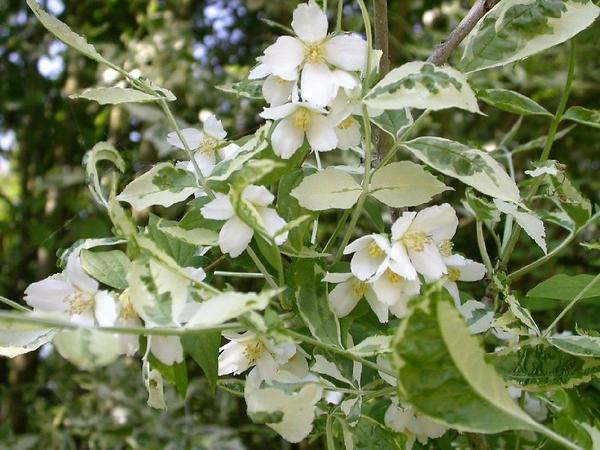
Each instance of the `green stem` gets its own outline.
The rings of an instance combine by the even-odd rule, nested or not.
[[[272,289],[279,289],[279,287],[272,276],[267,270],[260,260],[260,259],[256,254],[252,248],[249,245],[246,250],[248,254],[251,258],[259,270],[263,275],[266,281]]]
[[[584,450],[583,448],[575,444],[569,440],[562,436],[556,433],[552,430],[532,420],[531,424],[536,431],[568,449],[573,450]]]
[[[342,29],[343,9],[344,1],[342,0],[338,0],[337,9],[336,28],[335,27],[336,32],[340,32]]]
[[[333,233],[323,249],[323,253],[327,253],[335,241],[341,230],[345,224],[353,209],[346,209],[343,213],[339,220]]]
[[[363,95],[366,94],[370,86],[372,56],[373,40],[371,24],[368,10],[365,4],[364,0],[357,0],[360,8],[364,26],[367,43],[367,58],[365,72],[362,85],[363,91]]]
[[[260,273],[235,272],[225,271],[214,271],[214,275],[217,276],[227,277],[248,278],[265,278],[264,274]]]
[[[244,330],[243,326],[237,322],[233,323],[223,324],[216,326],[190,329],[184,328],[154,327],[154,328],[113,326],[109,327],[97,326],[87,326],[67,321],[24,314],[0,311],[0,321],[7,322],[12,322],[35,325],[50,328],[94,330],[95,331],[127,335],[166,336],[172,336],[195,335],[204,333],[210,331],[233,330]]]
[[[554,320],[543,333],[544,337],[548,336],[551,331],[573,306],[590,290],[600,281],[600,274],[597,274],[569,303]]]
[[[396,151],[402,146],[402,143],[406,141],[407,137],[421,124],[424,119],[428,117],[432,110],[427,109],[399,136],[394,145],[386,154],[386,155],[381,162],[378,167],[380,168],[388,164],[392,159],[395,155]]]
[[[310,337],[307,336],[289,329],[283,331],[290,336],[305,343],[322,349],[328,352],[340,355],[352,360],[360,363],[367,367],[380,371],[394,377],[398,375],[392,370],[379,366],[375,363],[341,348],[330,346]]]
[[[2,296],[0,296],[0,303],[3,303],[12,308],[23,312],[30,312],[32,311],[28,308],[16,302],[6,298]]]
[[[545,144],[537,164],[547,161],[551,151],[556,136],[557,130],[564,113],[569,96],[574,76],[575,64],[575,39],[570,39],[570,50],[569,63],[566,81],[556,112],[551,122]],[[500,263],[501,270],[506,267],[517,243],[521,232],[521,227],[515,225],[511,236],[504,250]],[[535,179],[531,189],[525,200],[525,204],[529,203],[532,198],[536,195],[542,182],[542,177]]]
[[[486,268],[487,273],[489,277],[492,277],[493,271],[493,267],[486,247],[485,240],[483,232],[482,222],[478,220],[476,223],[476,227],[477,241],[482,260]]]

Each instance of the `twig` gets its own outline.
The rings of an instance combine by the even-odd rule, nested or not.
[[[382,50],[382,55],[379,68],[381,77],[383,77],[389,72],[390,68],[389,42],[388,35],[388,15],[387,0],[373,0],[374,18],[374,43],[376,48]]]
[[[477,0],[463,19],[453,31],[448,36],[445,41],[439,44],[427,61],[436,65],[442,65],[447,62],[450,55],[466,37],[476,25],[479,21],[495,4],[495,0]]]

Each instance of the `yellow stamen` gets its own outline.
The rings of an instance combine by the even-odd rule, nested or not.
[[[209,154],[214,152],[218,145],[218,141],[215,139],[211,137],[207,136],[205,136],[198,149],[199,153],[207,153]]]
[[[119,302],[120,300],[121,306],[119,316],[122,320],[129,320],[134,319],[138,317],[136,312],[134,308],[128,291],[124,291],[119,297]]]
[[[461,275],[460,270],[454,267],[449,267],[448,269],[448,273],[447,277],[448,281],[453,282],[458,281]]]
[[[368,247],[368,253],[370,257],[375,258],[379,258],[383,257],[385,253],[375,242],[371,242]]]
[[[300,108],[293,114],[293,123],[295,127],[303,131],[307,131],[310,126],[311,120],[311,113],[308,109],[304,108]]]
[[[366,293],[368,287],[366,283],[356,279],[352,281],[351,285],[352,293],[354,297],[359,299],[364,297]]]
[[[447,257],[451,256],[453,248],[453,243],[449,240],[444,240],[440,243],[439,248],[440,252],[443,256]]]
[[[305,48],[305,58],[308,63],[319,63],[324,61],[324,48],[321,42],[307,44]]]
[[[259,340],[255,340],[245,345],[243,353],[244,357],[248,360],[250,364],[255,364],[258,359],[262,356],[263,350],[263,344]]]
[[[68,309],[67,311],[70,316],[76,315],[80,315],[84,313],[93,311],[95,304],[93,295],[85,292],[80,291],[76,291],[70,295],[64,300],[68,305]]]
[[[275,81],[280,84],[284,84],[288,82],[289,81],[282,78],[283,77],[275,76]]]
[[[414,232],[405,234],[402,238],[403,243],[405,244],[408,249],[419,252],[425,251],[424,250],[425,245],[430,243],[431,239],[423,232]]]
[[[403,278],[394,272],[388,269],[385,275],[390,282],[393,283],[399,283],[402,279]]]
[[[347,129],[352,125],[354,120],[351,115],[345,119],[338,125],[338,129],[342,130],[346,130]]]

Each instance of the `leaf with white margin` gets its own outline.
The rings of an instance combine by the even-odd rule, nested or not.
[[[408,108],[404,108],[397,110],[387,110],[376,116],[370,118],[371,122],[394,138],[397,139],[402,133],[402,132],[415,122]]]
[[[312,430],[316,411],[316,403],[322,398],[323,388],[315,383],[306,383],[296,392],[288,393],[274,387],[258,388],[257,383],[254,379],[258,372],[252,371],[248,377],[244,394],[247,406],[247,411],[252,420],[256,422],[264,423],[274,430],[286,440],[292,443],[298,443],[307,437]]]
[[[414,108],[438,110],[455,107],[463,109],[471,112],[480,113],[475,94],[469,86],[466,78],[463,74],[448,66],[438,67],[428,62],[409,62],[389,72],[366,96],[364,101],[369,107],[387,110],[396,110],[404,108]]]
[[[166,225],[161,221],[158,225],[159,230],[174,238],[195,246],[212,246],[217,245],[218,239],[218,233],[212,230],[201,228],[196,228],[188,229],[174,225]]]
[[[315,362],[311,368],[311,371],[325,375],[326,375],[351,386],[353,386],[352,381],[345,377],[334,363],[331,362],[321,355],[314,355]]]
[[[499,210],[505,214],[512,216],[516,221],[544,252],[545,255],[547,252],[547,248],[545,240],[545,230],[543,222],[532,213],[519,211],[516,205],[502,201],[498,199],[494,199],[494,203]]]
[[[513,316],[522,322],[530,330],[534,331],[537,336],[541,335],[539,328],[528,310],[523,307],[519,302],[514,295],[510,295],[506,297],[506,301]]]
[[[427,165],[446,175],[457,179],[463,183],[471,186],[482,193],[493,197],[511,202],[518,203],[520,199],[520,193],[514,180],[509,176],[504,167],[488,154],[454,141],[438,137],[421,137],[401,144],[402,146]]]
[[[589,435],[592,441],[592,449],[596,450],[600,449],[600,430],[597,428],[587,423],[581,422],[576,422],[579,426],[583,427]]]
[[[552,345],[561,350],[572,355],[586,357],[591,357],[596,358],[600,357],[600,337],[596,336],[582,335],[577,336],[556,336],[548,338],[548,340]]]
[[[534,178],[546,175],[556,176],[560,173],[557,167],[557,162],[553,160],[548,160],[540,164],[534,164],[535,169],[531,170],[525,170],[524,173],[529,176]]]
[[[568,40],[592,24],[598,15],[600,10],[591,0],[501,0],[481,19],[465,40],[465,49],[457,68],[464,72],[471,72],[507,64],[522,59]]]
[[[117,196],[117,200],[129,203],[136,210],[141,210],[154,205],[158,205],[167,207],[179,202],[183,201],[198,191],[197,184],[193,174],[185,170],[176,168],[170,163],[159,163],[127,185],[123,191]]]
[[[451,189],[438,180],[435,176],[425,171],[422,166],[408,161],[402,161],[389,164],[378,170],[373,174],[370,187],[370,194],[378,200],[387,205],[396,208],[417,206],[430,201],[434,196]]]
[[[569,120],[581,124],[595,128],[600,128],[600,111],[588,109],[580,106],[575,106],[569,108],[564,114],[560,120]]]
[[[82,267],[89,275],[102,283],[107,285],[116,289],[122,290],[127,288],[127,273],[130,265],[130,261],[126,254],[119,250],[115,250],[94,252],[83,248],[80,253]]]
[[[301,206],[312,211],[318,211],[330,209],[346,209],[350,208],[355,204],[362,192],[361,186],[351,175],[346,172],[333,167],[329,167],[322,171],[305,177],[299,185],[291,191],[291,195],[298,200]]]
[[[118,335],[91,329],[75,329],[77,330],[60,331],[54,338],[53,342],[60,355],[67,360],[82,369],[89,370],[111,364],[117,359],[121,352],[121,343]]]
[[[125,163],[119,153],[111,143],[101,141],[95,144],[93,148],[86,153],[83,159],[83,164],[85,167],[87,184],[94,200],[101,205],[107,206],[108,202],[102,191],[97,165],[102,161],[107,161],[113,164],[122,174],[125,170]]]
[[[144,383],[148,393],[148,398],[147,403],[150,407],[163,410],[167,408],[167,406],[164,397],[164,385],[162,376],[159,371],[155,369],[151,369],[148,361],[144,360],[142,368]]]
[[[484,102],[500,110],[520,115],[540,115],[552,117],[552,114],[536,102],[522,94],[511,90],[501,89],[486,89],[477,92],[477,97]]]
[[[456,430],[481,433],[496,433],[508,430],[535,430],[536,424],[508,395],[503,380],[487,361],[480,341],[471,334],[446,291],[427,292],[411,304],[408,316],[402,321],[393,344],[394,364],[396,368],[399,398],[413,406],[421,413],[426,415],[438,422]]]
[[[11,358],[36,350],[43,345],[51,341],[56,333],[56,329],[40,328],[39,326],[14,323],[9,322],[1,325],[0,334],[0,355]]]
[[[195,313],[185,327],[189,329],[208,327],[218,325],[252,311],[265,309],[269,303],[270,299],[277,295],[279,291],[267,291],[259,294],[251,293],[227,292],[220,294],[200,303],[196,306]]]
[[[494,312],[489,309],[486,305],[481,302],[473,300],[469,300],[460,305],[457,309],[465,320],[471,334],[478,334],[487,331],[492,325],[494,318]]]
[[[391,348],[392,336],[384,335],[374,335],[366,338],[358,344],[348,349],[349,352],[359,356],[372,356],[390,352]]]
[[[140,103],[158,101],[162,99],[162,97],[158,97],[131,88],[111,87],[101,87],[97,88],[89,88],[78,94],[69,95],[71,99],[83,99],[97,102],[101,105],[115,105],[125,103]]]

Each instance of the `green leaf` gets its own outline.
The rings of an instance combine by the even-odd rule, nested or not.
[[[479,197],[475,194],[473,189],[469,187],[465,191],[465,199],[462,204],[472,213],[477,220],[484,222],[496,223],[500,221],[501,215],[493,203]]]
[[[297,169],[287,173],[281,177],[278,184],[276,206],[277,211],[284,220],[289,223],[297,218],[305,216],[307,210],[301,207],[297,199],[291,195],[292,190],[302,181],[304,174],[303,169]],[[288,242],[297,250],[301,249],[304,243],[310,228],[310,222],[306,221],[291,229],[288,236]]]
[[[521,321],[525,325],[531,330],[533,330],[538,336],[541,334],[539,329],[537,325],[531,315],[529,311],[523,307],[521,305],[514,295],[509,295],[506,299],[510,310],[514,317]]]
[[[552,116],[552,114],[536,102],[525,96],[517,92],[504,89],[486,89],[478,92],[477,97],[484,102],[500,110],[520,115],[537,115]]]
[[[507,430],[532,429],[534,421],[523,412],[509,396],[502,380],[491,365],[486,362],[485,355],[478,339],[470,333],[446,292],[439,291],[426,293],[412,303],[409,314],[401,324],[393,344],[394,361],[397,371],[399,396],[424,414],[457,430],[484,433],[495,433]]]
[[[158,228],[165,234],[173,238],[196,247],[205,246],[213,246],[217,245],[218,237],[218,233],[215,231],[203,228],[197,228],[187,229],[168,222],[161,219],[158,223]]]
[[[105,105],[109,104],[113,105],[125,103],[138,103],[158,101],[162,99],[162,97],[157,97],[131,88],[111,87],[101,87],[99,88],[90,88],[85,90],[79,94],[74,94],[69,97],[72,99],[84,99],[97,102],[101,105]]]
[[[315,261],[310,259],[298,259],[292,263],[290,268],[295,284],[295,288],[296,302],[301,316],[315,338],[324,343],[338,347],[342,347],[340,333],[340,326],[337,318],[331,309],[326,296],[325,285],[315,273]]]
[[[509,349],[491,354],[490,357],[496,369],[505,380],[516,386],[532,390],[548,390],[560,387],[569,388],[589,381],[600,373],[600,361],[592,358],[584,358],[572,355],[542,341],[533,340],[514,349]]]
[[[574,106],[569,108],[562,117],[562,120],[569,120],[575,122],[595,128],[600,128],[600,111],[596,110],[593,110],[578,106]]]
[[[262,81],[258,80],[248,80],[246,79],[241,81],[227,85],[220,85],[215,88],[223,92],[230,93],[234,94],[240,97],[252,99],[257,100],[263,99],[262,90]]]
[[[580,227],[586,223],[591,216],[592,212],[592,206],[590,200],[584,197],[580,192],[566,176],[563,172],[558,172],[555,176],[551,176],[550,181],[552,185],[552,194],[553,198],[558,205],[569,217],[573,222],[576,228]]]
[[[81,369],[90,370],[108,365],[114,362],[118,357],[121,352],[121,345],[118,335],[87,329],[78,329],[74,330],[62,331],[54,337],[53,342],[60,355],[67,360],[76,365]]]
[[[417,206],[430,201],[434,196],[451,189],[436,179],[437,178],[424,170],[422,166],[408,161],[390,163],[374,173],[371,181],[370,192],[371,195],[386,205],[397,208]]]
[[[41,328],[36,325],[21,324],[17,322],[6,322],[2,321],[0,328],[0,356],[12,358],[36,350],[43,345],[51,341],[57,332],[56,329]]]
[[[291,195],[298,200],[300,205],[305,208],[312,211],[319,211],[329,209],[347,209],[352,207],[358,199],[362,191],[360,184],[348,173],[333,167],[329,167],[322,171],[305,177],[299,185],[291,191]]]
[[[553,345],[563,351],[572,355],[584,357],[592,357],[596,358],[600,357],[600,337],[597,336],[581,335],[579,336],[557,336],[548,338],[548,341]]]
[[[181,341],[184,351],[191,356],[194,361],[201,367],[206,377],[213,395],[216,389],[218,374],[218,356],[221,339],[221,333],[217,330],[203,333],[191,335],[186,335],[182,336]]]
[[[457,68],[465,73],[503,65],[522,59],[568,40],[593,23],[600,10],[591,0],[501,0],[479,22],[466,38],[464,52]]]
[[[520,193],[515,183],[500,164],[488,154],[479,150],[472,149],[460,143],[439,137],[422,137],[407,142],[402,145],[421,161],[438,171],[448,176],[455,178],[464,183],[489,196],[508,201],[518,203],[520,198]]]
[[[109,142],[98,142],[93,148],[86,153],[83,159],[83,165],[85,166],[86,178],[91,194],[95,201],[102,205],[107,206],[108,203],[103,193],[97,166],[100,161],[107,161],[116,166],[122,174],[125,170],[125,163],[117,150]]]
[[[280,253],[278,247],[271,244],[271,242],[265,240],[258,235],[254,237],[260,253],[262,254],[271,267],[277,271],[278,273],[283,271],[282,263]]]
[[[588,275],[584,274],[572,276],[565,274],[557,274],[540,283],[532,289],[527,292],[527,297],[540,298],[544,298],[569,301],[573,299],[591,283],[595,275]],[[596,297],[600,297],[600,285],[597,284],[591,288],[581,297],[582,299]]]
[[[83,249],[80,253],[82,267],[89,275],[102,283],[114,288],[122,290],[127,289],[127,273],[129,269],[130,263],[129,259],[125,253],[119,250],[95,252],[89,250]]]
[[[381,114],[375,117],[371,117],[370,119],[372,123],[395,139],[399,137],[406,128],[413,124],[413,118],[408,108],[404,108],[397,110],[386,110]]]
[[[399,110],[405,108],[414,108],[438,110],[455,107],[474,112],[480,112],[474,92],[470,88],[464,75],[448,66],[438,67],[426,62],[409,62],[389,72],[366,96],[364,101],[369,107],[387,110]]]
[[[532,238],[543,251],[545,255],[547,252],[547,246],[545,240],[545,228],[542,220],[532,213],[519,211],[516,205],[496,199],[493,201],[499,211],[511,216],[515,219],[517,223],[521,226],[528,236]]]
[[[154,205],[158,205],[166,207],[183,201],[198,191],[197,183],[193,174],[185,170],[176,168],[170,163],[158,163],[148,171],[131,182],[126,187],[117,197],[117,200],[129,203],[134,209],[141,210]]]
[[[190,266],[193,264],[197,248],[196,246],[182,239],[174,234],[169,234],[162,229],[172,223],[159,218],[151,213],[146,231],[148,236],[160,250],[164,251],[168,256],[172,257],[174,261],[182,267]]]

